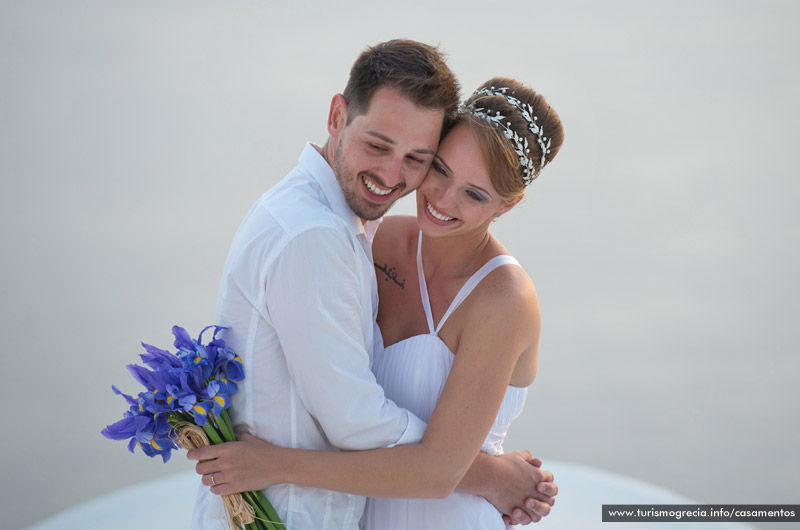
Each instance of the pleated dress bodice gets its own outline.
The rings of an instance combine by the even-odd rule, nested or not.
[[[429,421],[456,356],[438,335],[445,322],[485,276],[501,265],[520,265],[512,256],[504,255],[495,256],[467,280],[438,324],[434,325],[421,258],[421,233],[417,251],[417,265],[422,303],[428,323],[429,333],[413,336],[384,347],[378,330],[373,369],[377,380],[383,387],[387,397],[425,421]],[[457,492],[444,499],[369,499],[363,525],[366,530],[415,530],[428,528],[491,529],[505,529],[499,512],[483,497]],[[481,450],[490,454],[502,454],[502,443],[512,422],[522,411],[527,395],[527,387],[508,386],[497,416]]]

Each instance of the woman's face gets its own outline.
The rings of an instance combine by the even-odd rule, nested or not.
[[[504,213],[512,207],[514,203],[507,203],[501,199],[493,187],[478,144],[468,125],[460,124],[452,129],[442,141],[430,169],[417,191],[417,218],[420,229],[428,236],[449,235],[476,232],[485,232],[495,215]]]

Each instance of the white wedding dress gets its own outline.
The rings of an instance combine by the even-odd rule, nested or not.
[[[516,259],[507,255],[500,255],[491,259],[464,284],[436,328],[434,326],[421,259],[421,233],[417,251],[417,265],[423,309],[426,315],[430,333],[410,337],[383,349],[380,343],[375,350],[373,369],[388,398],[412,412],[424,421],[429,421],[452,365],[455,356],[438,336],[438,332],[449,317],[484,277],[497,267],[508,264],[519,265]],[[500,513],[483,497],[457,492],[444,499],[368,499],[363,524],[364,530],[423,530],[428,529],[489,530],[506,528]],[[502,444],[510,424],[522,412],[528,388],[509,386],[494,423],[482,447],[482,451],[493,455],[502,453]]]

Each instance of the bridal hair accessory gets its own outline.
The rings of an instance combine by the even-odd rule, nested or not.
[[[462,105],[458,113],[470,113],[486,120],[502,129],[504,136],[513,142],[516,154],[523,169],[523,180],[526,186],[532,182],[536,177],[534,162],[530,155],[529,145],[527,139],[521,137],[511,127],[511,121],[505,121],[506,117],[498,111],[493,115],[481,107]],[[501,96],[519,111],[528,124],[530,132],[537,135],[537,142],[542,152],[539,170],[543,169],[546,163],[546,156],[550,151],[551,139],[545,137],[543,127],[537,124],[538,118],[533,115],[533,107],[529,104],[523,103],[518,99],[505,93],[509,90],[508,86],[497,88],[492,86],[476,90],[473,95]]]

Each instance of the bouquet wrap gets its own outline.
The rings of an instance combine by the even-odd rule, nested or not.
[[[238,527],[247,525],[255,521],[255,509],[246,502],[241,494],[233,494],[231,495],[222,495],[222,500],[227,514],[232,524]],[[192,423],[188,422],[181,422],[173,426],[174,435],[174,441],[180,446],[188,451],[194,449],[206,446],[211,445],[209,440],[203,429]]]

